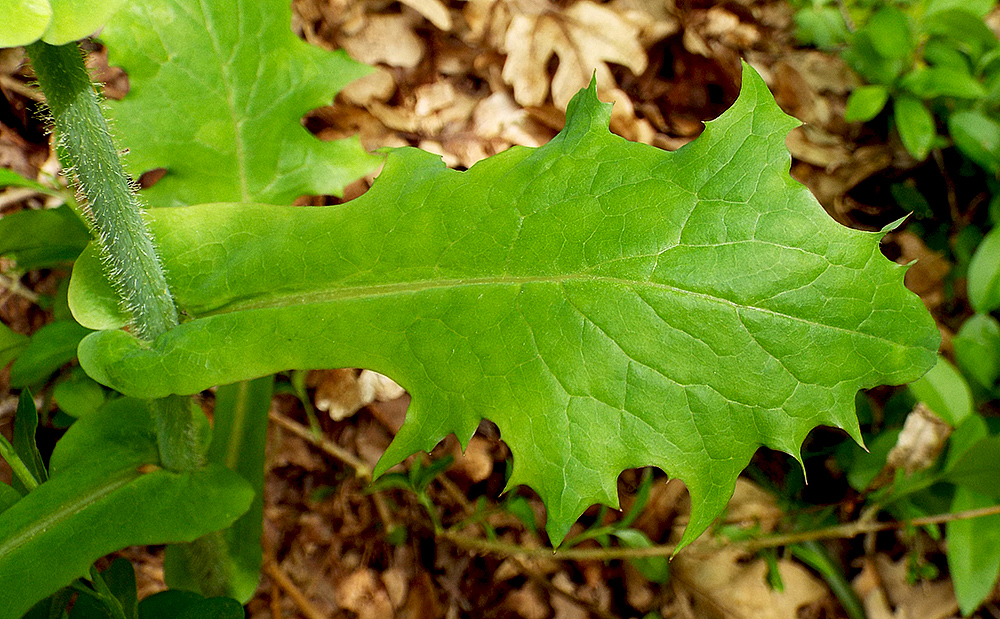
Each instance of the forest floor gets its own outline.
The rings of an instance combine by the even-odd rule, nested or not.
[[[250,618],[479,618],[572,619],[622,617],[781,619],[848,616],[844,600],[818,572],[783,551],[752,552],[738,541],[785,529],[795,509],[847,523],[860,517],[860,500],[828,457],[809,460],[809,487],[801,488],[798,466],[787,455],[761,450],[739,487],[723,523],[671,561],[668,573],[657,573],[661,564],[629,562],[614,544],[604,556],[595,540],[574,546],[585,558],[547,551],[542,503],[525,487],[501,496],[511,458],[494,425],[484,422],[464,454],[452,436],[430,455],[407,460],[409,468],[453,458],[422,494],[401,488],[368,492],[368,473],[401,424],[409,399],[370,371],[336,370],[309,374],[307,403],[316,407],[323,438],[310,433],[303,402],[289,385],[273,399],[267,461],[263,578],[247,612]],[[440,154],[449,166],[463,168],[513,145],[544,145],[563,126],[566,101],[596,73],[601,98],[615,102],[611,129],[624,137],[672,150],[697,137],[704,125],[735,102],[743,59],[761,73],[783,110],[805,123],[788,135],[793,177],[808,186],[837,222],[874,231],[906,214],[889,196],[888,185],[929,174],[947,195],[948,174],[934,165],[915,162],[889,134],[843,120],[846,97],[859,81],[837,56],[799,47],[794,36],[793,9],[788,3],[735,0],[721,4],[664,0],[614,0],[602,4],[527,0],[294,0],[293,30],[318,47],[344,50],[378,71],[343,90],[333,105],[313,111],[304,122],[322,140],[358,134],[367,150],[410,144]],[[959,615],[940,544],[923,531],[892,530],[827,542],[826,548],[871,619],[902,618],[940,619]],[[0,164],[32,178],[54,161],[35,110],[37,96],[16,51],[0,54],[0,86],[9,104],[0,117]],[[944,294],[950,263],[904,227],[885,238],[884,253],[901,264],[915,261],[906,282],[935,314],[947,341],[968,310],[962,299]],[[645,478],[651,478],[650,493],[632,526],[657,544],[675,543],[686,519],[686,490],[657,471],[627,471],[618,480],[623,508],[630,509]],[[52,292],[65,272],[32,272],[0,289],[0,317],[17,332],[32,333],[49,319],[31,300],[33,292]],[[122,553],[137,563],[142,597],[163,588],[162,548],[131,548]],[[128,80],[94,54],[96,71],[111,98],[125,95]],[[622,518],[622,512],[593,507],[569,535]],[[826,454],[846,438],[834,431],[816,431],[805,450]],[[0,212],[11,212],[31,196],[10,191],[0,194]],[[346,199],[362,194],[371,183],[368,177],[348,186]],[[0,377],[3,407],[12,402],[5,371]],[[329,204],[330,197],[303,197],[299,204]],[[983,617],[1000,615],[991,601],[980,612]]]

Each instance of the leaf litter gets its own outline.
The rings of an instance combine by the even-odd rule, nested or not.
[[[856,130],[841,121],[851,77],[834,57],[792,49],[789,12],[783,3],[747,2],[679,7],[654,0],[549,3],[532,0],[475,0],[447,3],[436,0],[295,0],[293,29],[306,41],[327,49],[343,48],[378,71],[343,90],[334,105],[311,112],[306,126],[325,140],[359,134],[366,149],[412,144],[440,154],[449,166],[463,168],[515,145],[540,146],[560,129],[568,97],[596,74],[602,99],[616,101],[612,130],[630,139],[674,150],[697,135],[702,120],[715,116],[734,99],[741,54],[759,69],[785,110],[810,123],[789,137],[796,177],[808,185],[837,220],[874,227],[869,216],[879,210],[849,193],[893,164],[895,154],[878,145],[858,147]],[[649,582],[624,562],[517,560],[469,554],[434,539],[425,510],[409,492],[384,492],[385,511],[349,468],[277,426],[270,430],[264,555],[288,580],[265,576],[249,617],[304,616],[309,610],[336,617],[553,617],[561,619],[654,612],[663,617],[736,617],[841,616],[827,589],[799,563],[782,558],[783,601],[763,583],[760,560],[723,550],[678,556],[674,562],[675,580],[665,586]],[[475,514],[477,499],[495,508],[510,456],[487,421],[463,456],[454,441],[446,441],[429,458],[452,456],[457,462],[428,487],[438,516],[451,525]],[[906,581],[908,559],[877,553],[861,560],[854,584],[871,617],[949,617],[958,613],[948,581],[912,585]],[[314,381],[313,403],[355,415],[343,421],[320,417],[325,436],[372,465],[400,425],[407,397],[383,402],[356,394],[367,387],[327,388],[328,376]],[[682,486],[659,478],[634,526],[655,542],[667,542],[680,531],[687,509]],[[39,146],[0,124],[0,162],[32,177],[42,165]],[[542,545],[537,533],[509,511],[495,511],[484,517],[498,539],[530,548]],[[145,592],[157,590],[162,573],[155,554],[131,548]],[[740,485],[756,498],[740,519],[772,527],[776,508],[746,481]],[[924,299],[940,297],[944,264],[922,277]],[[10,306],[14,295],[3,291],[4,324],[22,324],[28,306]],[[275,413],[301,419],[301,403],[289,395],[275,397]],[[898,232],[901,263],[927,252]],[[637,472],[627,472],[619,479],[625,506],[640,482]],[[523,500],[538,523],[542,512],[534,494],[522,488],[511,498]],[[409,532],[406,541],[395,547],[383,538],[397,524]],[[3,77],[24,84],[31,78],[6,63]],[[616,518],[590,509],[571,535],[599,518]],[[730,518],[741,509],[738,496],[730,508]],[[27,284],[44,289],[45,280],[27,279]],[[21,114],[20,128],[31,127],[30,117]],[[483,528],[469,525],[468,532],[481,536]],[[11,398],[3,373],[5,402]]]

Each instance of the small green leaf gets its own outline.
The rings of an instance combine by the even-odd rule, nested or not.
[[[0,15],[4,15],[4,20],[0,24],[0,48],[24,46],[41,39],[52,45],[61,45],[87,37],[101,28],[124,0],[0,0]]]
[[[876,52],[885,59],[903,59],[909,57],[913,51],[913,35],[908,16],[895,6],[886,6],[875,13],[869,20],[864,29],[868,35]]]
[[[759,75],[746,67],[741,98],[696,141],[673,153],[626,141],[608,131],[609,109],[590,88],[573,99],[565,129],[545,147],[513,149],[461,172],[449,170],[434,156],[411,148],[394,151],[374,187],[358,200],[331,208],[293,209],[252,205],[206,206],[150,210],[149,219],[179,304],[193,318],[148,345],[121,331],[102,331],[81,343],[80,360],[91,377],[123,392],[149,398],[188,392],[290,369],[364,366],[395,378],[414,396],[406,422],[380,462],[378,472],[454,433],[466,444],[484,417],[497,423],[517,462],[508,484],[533,486],[549,506],[548,533],[556,543],[591,503],[617,504],[616,479],[622,468],[655,465],[687,483],[695,507],[684,544],[704,530],[729,499],[738,474],[761,444],[798,456],[802,439],[818,424],[837,426],[860,438],[853,402],[858,388],[914,380],[933,365],[940,335],[922,303],[902,283],[905,268],[883,258],[878,247],[882,234],[850,230],[835,223],[805,188],[790,179],[785,137],[795,122],[780,112]]]
[[[667,557],[663,556],[657,557],[652,556],[628,559],[642,575],[642,576],[651,582],[658,583],[664,583],[669,579],[670,573]],[[611,534],[620,542],[623,547],[637,549],[654,547],[654,543],[643,533],[638,529],[615,529]]]
[[[85,373],[82,369],[77,367],[70,372],[69,376],[57,383],[53,391],[53,399],[61,411],[72,417],[80,417],[92,413],[101,407],[105,401],[105,390]]]
[[[19,388],[38,385],[46,380],[51,374],[76,357],[77,347],[81,340],[91,331],[71,320],[53,322],[44,326],[32,335],[27,347],[20,353],[11,368],[10,379],[12,387]]]
[[[920,99],[929,99],[937,97],[951,97],[965,99],[978,99],[986,96],[986,88],[967,71],[959,71],[952,67],[921,67],[913,70],[903,77],[900,83],[901,87]]]
[[[991,593],[1000,574],[1000,514],[971,519],[950,521],[946,524],[947,556],[949,571],[953,581],[955,594],[962,616],[970,616]],[[996,500],[960,486],[955,492],[950,511],[957,512],[996,505]]]
[[[994,227],[986,236],[976,249],[969,264],[968,271],[967,288],[970,302],[975,310],[979,313],[987,314],[1000,307],[1000,227]]]
[[[921,21],[922,30],[928,34],[942,38],[972,56],[973,60],[977,60],[985,51],[996,47],[998,43],[997,37],[986,24],[982,16],[969,11],[965,6],[936,12],[928,12]]]
[[[1000,470],[1000,436],[991,436],[983,439],[969,447],[958,459],[947,473],[945,479],[957,485],[987,496],[994,500],[1000,500],[1000,487],[997,483],[997,470]]]
[[[285,0],[171,0],[160,2],[127,2],[100,36],[109,49],[109,63],[122,66],[129,74],[133,88],[121,102],[107,102],[119,139],[131,148],[127,163],[139,172],[166,167],[168,175],[142,194],[152,207],[228,201],[289,204],[302,194],[340,194],[344,186],[374,168],[378,160],[364,152],[356,138],[321,143],[302,126],[302,117],[312,109],[331,104],[336,93],[348,83],[367,74],[370,69],[350,59],[343,51],[330,52],[310,45],[296,37],[291,30],[291,5]]]
[[[18,47],[27,45],[39,39],[45,32],[52,20],[52,9],[48,0],[0,0],[0,13],[4,18],[0,25],[0,48]]]
[[[816,2],[797,10],[794,16],[796,27],[795,34],[800,43],[807,45],[813,45],[822,50],[830,50],[847,41],[850,35],[843,17],[837,8],[828,6],[816,6]]]
[[[150,411],[146,403],[122,398],[74,424],[58,444],[51,458],[50,479],[0,514],[0,602],[0,619],[17,619],[36,602],[87,573],[88,568],[98,558],[126,546],[188,541],[231,524],[250,504],[253,492],[240,477],[217,464],[189,473],[179,474],[157,468],[157,449]]]
[[[961,373],[946,359],[939,356],[936,365],[920,379],[909,385],[909,389],[917,400],[922,402],[952,427],[958,427],[972,412],[972,397],[970,388]]]
[[[943,12],[952,10],[969,13],[973,16],[981,19],[995,7],[995,0],[929,0],[926,5],[925,12],[925,17],[929,17]]]
[[[9,485],[0,482],[0,514],[21,499],[22,494]]]
[[[207,599],[193,592],[176,590],[168,590],[146,598],[139,605],[139,619],[244,619],[245,615],[243,608],[237,601],[230,598],[216,597]]]
[[[979,385],[987,390],[992,389],[1000,375],[1000,325],[991,315],[977,314],[966,320],[953,340],[956,361],[966,374],[976,380]]]
[[[6,168],[0,168],[0,187],[22,187],[34,189],[40,192],[47,193],[55,193],[50,189],[34,180],[24,177],[10,169]],[[25,0],[14,0],[18,2],[22,2]],[[0,0],[0,6],[2,6],[2,0]],[[4,11],[0,8],[0,14]],[[26,8],[25,13],[29,12]]]
[[[62,206],[55,209],[39,210],[22,210],[0,218],[0,255],[8,255],[16,260],[19,268],[28,270],[49,267],[74,261],[91,239],[89,232],[76,214],[67,206]]]
[[[961,458],[970,448],[989,436],[989,430],[984,419],[980,415],[973,413],[957,426],[948,439],[948,449],[943,469],[945,471],[950,471]]]
[[[993,119],[977,111],[970,110],[955,113],[948,118],[948,127],[957,148],[967,157],[991,173],[1000,172],[1000,123]]]
[[[919,99],[911,96],[902,95],[895,98],[894,103],[895,121],[899,134],[904,146],[915,159],[922,161],[926,158],[936,136],[936,129],[934,119],[931,113]]]
[[[12,444],[16,453],[36,481],[40,483],[47,479],[47,472],[36,442],[36,434],[38,423],[38,415],[32,395],[28,389],[23,389],[20,395],[17,409],[15,414]]]
[[[16,332],[0,322],[0,369],[4,368],[22,352],[29,344],[29,337]]]
[[[845,119],[849,122],[867,122],[876,117],[884,108],[890,94],[886,87],[879,85],[870,85],[855,89],[850,95],[847,102],[845,112]]]

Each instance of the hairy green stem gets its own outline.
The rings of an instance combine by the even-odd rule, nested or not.
[[[26,48],[53,118],[54,130],[69,172],[76,177],[85,212],[90,220],[105,262],[105,271],[123,306],[132,318],[132,333],[141,339],[151,341],[178,325],[178,314],[151,236],[142,219],[140,207],[99,105],[98,97],[77,44],[54,46],[38,41]],[[179,471],[192,470],[202,463],[202,444],[188,400],[174,397],[154,402],[157,421],[158,446],[162,463],[168,469]]]
[[[38,42],[28,46],[27,50],[53,118],[55,131],[70,169],[77,178],[85,209],[92,221],[106,264],[106,271],[125,308],[131,316],[134,335],[142,339],[152,340],[179,324],[177,312],[151,237],[142,219],[138,203],[111,137],[100,107],[96,91],[84,64],[80,49],[74,44],[54,46]]]

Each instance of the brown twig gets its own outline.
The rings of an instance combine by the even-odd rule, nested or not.
[[[941,514],[904,521],[882,522],[852,522],[821,529],[765,536],[757,539],[723,541],[716,539],[696,542],[692,545],[722,544],[742,548],[750,552],[814,540],[849,539],[864,534],[913,526],[917,527],[1000,514],[1000,504],[989,507]],[[466,550],[494,554],[502,556],[541,557],[559,560],[611,560],[674,555],[676,545],[660,545],[647,548],[573,548],[569,549],[529,548],[505,542],[484,540],[450,531],[442,531],[439,536]]]
[[[372,471],[368,465],[347,450],[324,438],[315,436],[309,428],[298,423],[279,413],[272,411],[269,415],[269,419],[300,438],[320,449],[327,454],[352,468],[357,477],[367,480],[372,480]]]
[[[270,560],[266,560],[263,564],[263,570],[292,600],[307,619],[327,619],[326,615],[321,612],[311,603],[307,597],[281,569],[277,564]]]

